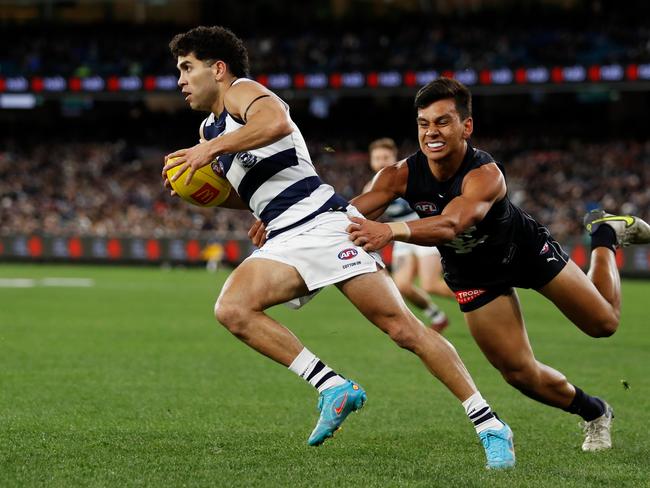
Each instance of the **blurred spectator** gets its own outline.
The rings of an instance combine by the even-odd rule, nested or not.
[[[631,9],[592,10],[568,12],[550,9],[540,12],[511,8],[492,11],[486,10],[460,16],[402,13],[395,17],[374,18],[370,11],[362,18],[314,20],[307,19],[287,25],[286,19],[257,26],[245,25],[235,29],[245,40],[250,53],[252,73],[442,69],[488,68],[549,65],[644,62],[650,61],[650,30],[646,16]],[[142,26],[126,24],[81,25],[33,24],[14,26],[4,24],[0,36],[3,45],[12,46],[0,55],[0,76],[61,75],[65,76],[175,74],[175,61],[171,58],[167,46],[172,35],[188,27],[150,24],[143,35]],[[269,26],[273,26],[274,32],[269,34]]]
[[[10,143],[0,150],[0,234],[28,234],[160,237],[205,235],[229,238],[245,238],[253,218],[245,212],[222,209],[195,207],[169,195],[163,190],[159,175],[164,151],[150,147],[132,147],[123,140],[113,143],[52,143],[23,148]],[[474,143],[504,163],[509,184],[510,197],[527,212],[547,225],[559,240],[582,235],[581,219],[585,212],[600,205],[610,212],[632,213],[650,219],[650,144],[624,140],[598,143],[569,142],[551,147],[532,147],[522,140],[478,139]],[[355,149],[352,142],[342,142],[334,148],[313,143],[310,148],[314,163],[322,178],[347,199],[357,195],[371,176],[364,148]],[[403,146],[401,155],[406,156],[416,148],[411,144]]]

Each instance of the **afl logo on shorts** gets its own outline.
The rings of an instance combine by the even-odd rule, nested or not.
[[[546,242],[541,250],[539,254],[541,255],[547,253],[549,250],[549,246],[548,242]]]
[[[422,201],[424,202],[418,202],[414,205],[414,209],[419,212],[426,214],[433,214],[437,212],[437,207],[434,203],[430,202],[426,202]]]
[[[357,256],[358,252],[356,249],[352,248],[347,248],[349,249],[345,249],[338,253],[338,259],[342,260],[346,260],[351,259],[356,256]]]

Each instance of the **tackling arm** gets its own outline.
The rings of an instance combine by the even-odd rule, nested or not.
[[[360,219],[351,219],[356,223],[349,228],[351,240],[357,245],[361,245],[367,250],[375,250],[382,247],[392,240],[402,240],[421,245],[429,246],[440,245],[451,241],[457,236],[473,225],[482,220],[495,202],[505,197],[507,191],[504,177],[495,164],[488,164],[480,167],[468,173],[464,180],[461,195],[451,200],[440,215],[403,223],[399,223],[400,227],[393,223],[384,224],[371,221],[364,221]],[[394,232],[396,228],[400,230],[399,234]]]
[[[375,219],[382,215],[391,202],[400,197],[404,192],[408,175],[408,168],[404,160],[393,166],[386,167],[377,173],[365,191],[360,195],[352,199],[351,202],[367,219]]]

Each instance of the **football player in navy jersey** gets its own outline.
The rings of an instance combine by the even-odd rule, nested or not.
[[[195,28],[174,38],[169,45],[180,73],[178,83],[191,109],[210,112],[200,127],[200,138],[205,141],[193,147],[179,150],[167,156],[163,172],[180,165],[177,175],[189,168],[189,180],[195,171],[217,160],[236,195],[225,206],[251,210],[269,229],[268,240],[230,274],[215,304],[215,316],[232,334],[258,352],[287,367],[319,390],[320,418],[307,443],[316,447],[333,435],[350,413],[361,408],[366,400],[366,393],[358,384],[344,378],[308,350],[291,331],[266,314],[268,307],[289,302],[299,306],[325,286],[333,284],[375,325],[399,345],[415,353],[427,367],[460,401],[484,444],[488,467],[499,469],[513,466],[515,462],[511,429],[496,416],[478,390],[453,346],[435,331],[427,328],[408,310],[377,254],[350,243],[347,231],[350,216],[362,215],[317,176],[301,133],[290,117],[288,105],[267,88],[248,78],[248,58],[243,42],[227,29],[217,26]]]
[[[366,217],[375,218],[395,199],[404,197],[422,218],[413,221],[382,223],[356,218],[349,228],[351,241],[367,250],[379,249],[392,240],[438,246],[442,256],[445,279],[455,293],[472,335],[488,359],[511,385],[533,399],[581,416],[585,432],[584,452],[611,448],[612,409],[604,400],[590,395],[568,381],[563,374],[536,360],[529,342],[515,287],[534,289],[554,303],[563,314],[585,333],[593,337],[607,337],[615,332],[619,324],[621,301],[620,279],[615,260],[616,247],[650,242],[650,226],[637,217],[611,215],[598,210],[585,215],[585,226],[591,237],[591,263],[588,275],[573,263],[547,230],[508,199],[504,168],[488,154],[467,143],[473,131],[470,90],[455,79],[440,78],[424,86],[415,97],[420,151],[380,172],[368,192],[351,201]]]
[[[402,296],[416,307],[421,310],[434,330],[441,332],[448,326],[448,317],[432,300],[430,294],[453,299],[453,294],[442,278],[442,271],[440,254],[435,246],[421,246],[399,241],[394,241],[392,251],[392,276]],[[368,151],[370,167],[375,173],[388,166],[396,164],[398,152],[397,145],[393,139],[385,137],[371,141]],[[419,217],[404,199],[397,199],[389,205],[383,217],[395,221],[405,221],[414,219]],[[419,277],[420,287],[415,283]],[[365,186],[370,189],[371,181]]]

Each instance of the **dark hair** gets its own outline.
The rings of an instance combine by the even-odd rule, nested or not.
[[[396,144],[394,140],[386,137],[387,138],[381,138],[374,141],[370,143],[368,151],[371,152],[376,149],[380,148],[384,148],[392,151],[395,155],[399,152]]]
[[[173,56],[186,56],[192,53],[201,61],[211,61],[221,60],[226,63],[231,73],[238,77],[247,77],[249,73],[249,63],[247,51],[242,40],[235,35],[231,30],[220,26],[198,26],[182,34],[178,34],[169,42],[169,47]]]
[[[456,109],[460,116],[461,120],[465,120],[472,115],[472,98],[471,93],[467,87],[455,79],[440,77],[421,88],[416,95],[414,103],[416,109],[426,108],[433,103],[439,100],[454,98]]]

